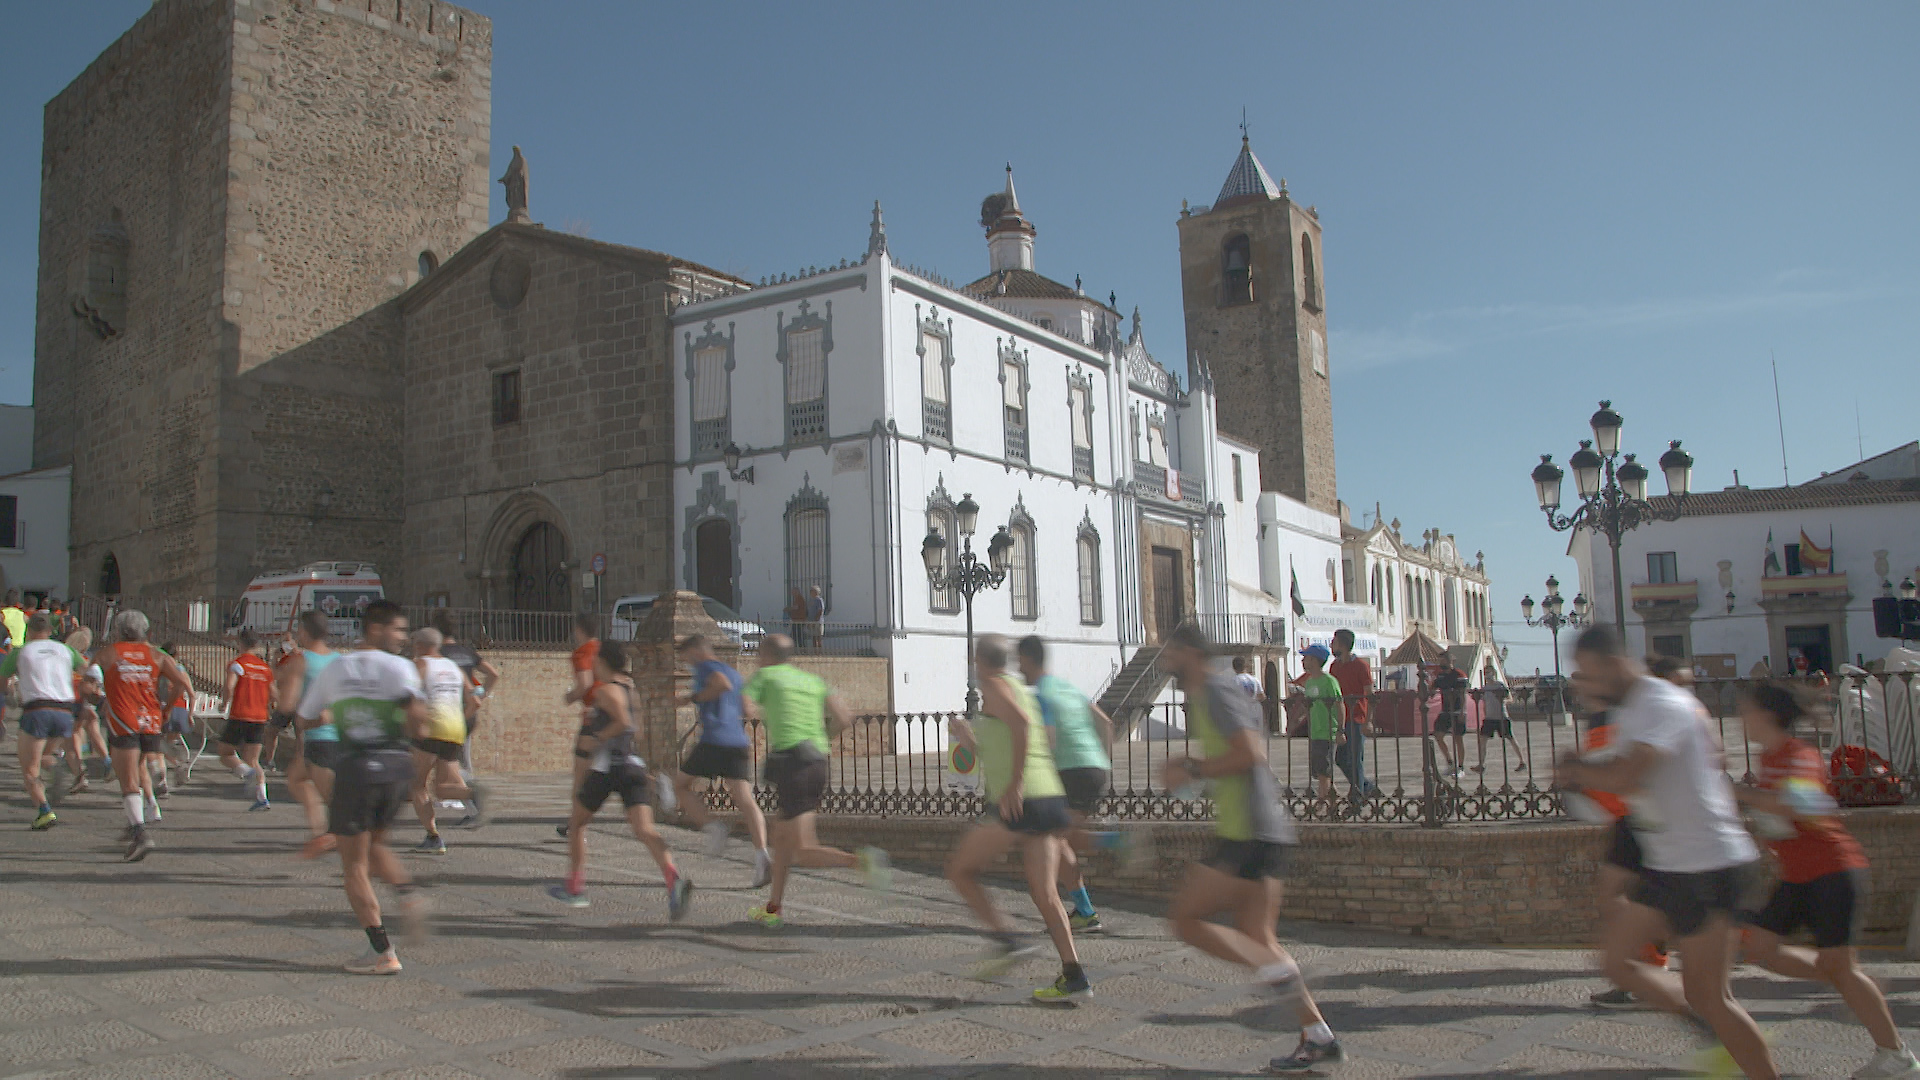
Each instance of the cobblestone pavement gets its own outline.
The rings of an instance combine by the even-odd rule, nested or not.
[[[0,1075],[79,1077],[618,1077],[1019,1076],[1057,1079],[1248,1075],[1294,1044],[1292,1026],[1245,988],[1242,974],[1172,942],[1153,903],[1107,898],[1108,933],[1081,942],[1097,996],[1076,1008],[1048,1009],[1026,1000],[1057,968],[1036,959],[995,984],[965,977],[978,942],[966,912],[934,872],[904,870],[892,895],[867,894],[846,873],[805,872],[795,884],[789,929],[769,934],[747,923],[749,866],[739,839],[725,860],[700,855],[694,834],[669,829],[681,865],[699,884],[690,918],[669,924],[657,875],[639,846],[607,822],[593,827],[588,910],[558,908],[541,891],[565,865],[552,828],[564,783],[557,777],[519,778],[496,785],[497,820],[482,831],[449,830],[450,855],[407,857],[433,896],[436,936],[402,952],[406,972],[388,979],[348,977],[339,965],[365,947],[339,889],[337,863],[294,859],[301,815],[291,803],[248,814],[235,782],[214,768],[168,802],[154,855],[137,866],[119,862],[120,808],[101,786],[64,804],[54,831],[30,833],[11,758],[0,772],[8,823],[0,833]],[[1599,986],[1582,951],[1458,948],[1303,924],[1283,926],[1351,1057],[1340,1076],[1566,1076],[1620,1078],[1666,1075],[1695,1048],[1677,1022],[1646,1014],[1593,1014],[1583,1002]],[[1865,1060],[1871,1043],[1831,992],[1744,972],[1737,988],[1772,1031],[1781,1065],[1796,1075],[1842,1076]],[[1903,1023],[1920,1022],[1920,967],[1875,954]],[[1038,928],[1023,894],[1004,887],[998,897],[1027,927]]]

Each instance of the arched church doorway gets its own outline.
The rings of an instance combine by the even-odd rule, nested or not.
[[[512,607],[524,611],[568,611],[572,609],[569,576],[567,570],[567,544],[563,533],[553,524],[542,521],[530,526],[518,542],[511,557],[512,587]]]
[[[101,566],[98,591],[103,597],[118,597],[122,591],[121,575],[116,555],[108,553],[105,557]]]
[[[735,605],[733,582],[734,577],[732,525],[724,518],[712,518],[698,524],[695,533],[695,587],[700,594],[715,599],[731,608]]]

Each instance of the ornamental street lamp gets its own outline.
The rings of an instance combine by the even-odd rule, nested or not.
[[[979,505],[966,493],[956,508],[956,525],[964,547],[947,570],[947,540],[931,526],[922,544],[923,559],[932,589],[958,591],[964,599],[966,616],[967,667],[966,713],[970,717],[978,712],[980,701],[973,664],[974,652],[973,600],[977,593],[1000,587],[1008,575],[1014,541],[1005,525],[1000,526],[988,544],[988,562],[982,563],[972,550],[971,541],[978,521]]]
[[[1531,474],[1539,504],[1554,531],[1566,531],[1586,527],[1605,536],[1611,548],[1615,627],[1624,644],[1626,632],[1624,589],[1620,566],[1620,548],[1624,534],[1650,521],[1676,521],[1690,492],[1690,472],[1694,459],[1673,439],[1659,461],[1673,504],[1665,510],[1657,509],[1647,500],[1647,482],[1651,472],[1631,454],[1619,455],[1622,418],[1605,399],[1590,419],[1594,440],[1581,440],[1580,447],[1567,461],[1574,471],[1580,504],[1570,515],[1558,515],[1564,471],[1545,454]]]
[[[1558,590],[1559,584],[1556,577],[1550,575],[1545,583],[1546,592],[1540,605],[1542,613],[1539,619],[1534,618],[1535,603],[1529,594],[1523,598],[1521,605],[1523,618],[1528,626],[1547,627],[1552,635],[1555,669],[1555,707],[1549,723],[1557,725],[1565,711],[1562,670],[1558,643],[1558,635],[1562,627],[1578,628],[1589,623],[1591,614],[1585,594],[1575,594],[1570,615],[1563,613],[1564,602]]]

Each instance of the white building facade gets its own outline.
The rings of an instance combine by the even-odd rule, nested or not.
[[[1698,492],[1679,504],[1679,520],[1645,524],[1623,536],[1619,574],[1627,610],[1627,645],[1638,654],[1687,657],[1702,677],[1722,677],[1836,670],[1839,664],[1879,661],[1897,641],[1875,637],[1872,598],[1891,593],[1908,577],[1920,578],[1920,479],[1828,479],[1797,486]],[[1614,579],[1611,550],[1605,537],[1579,529],[1568,550],[1579,566],[1580,588],[1592,603],[1596,623],[1614,621]],[[1662,510],[1675,506],[1670,496],[1651,500]]]
[[[71,596],[68,587],[71,467],[66,466],[0,476],[0,582],[5,588],[65,599]]]

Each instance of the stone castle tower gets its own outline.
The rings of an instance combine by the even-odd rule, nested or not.
[[[1182,212],[1178,225],[1188,353],[1195,377],[1208,372],[1214,381],[1220,430],[1259,446],[1262,486],[1329,513],[1337,512],[1333,429],[1321,270],[1321,227],[1315,210],[1292,202],[1283,182],[1276,186],[1243,137],[1243,144],[1216,202],[1209,208]]]
[[[160,0],[45,108],[35,359],[35,467],[73,464],[72,585],[76,592],[122,587],[130,594],[234,596],[257,570],[346,555],[398,569],[403,511],[399,445],[404,385],[401,327],[391,299],[487,228],[491,22],[439,0]]]

